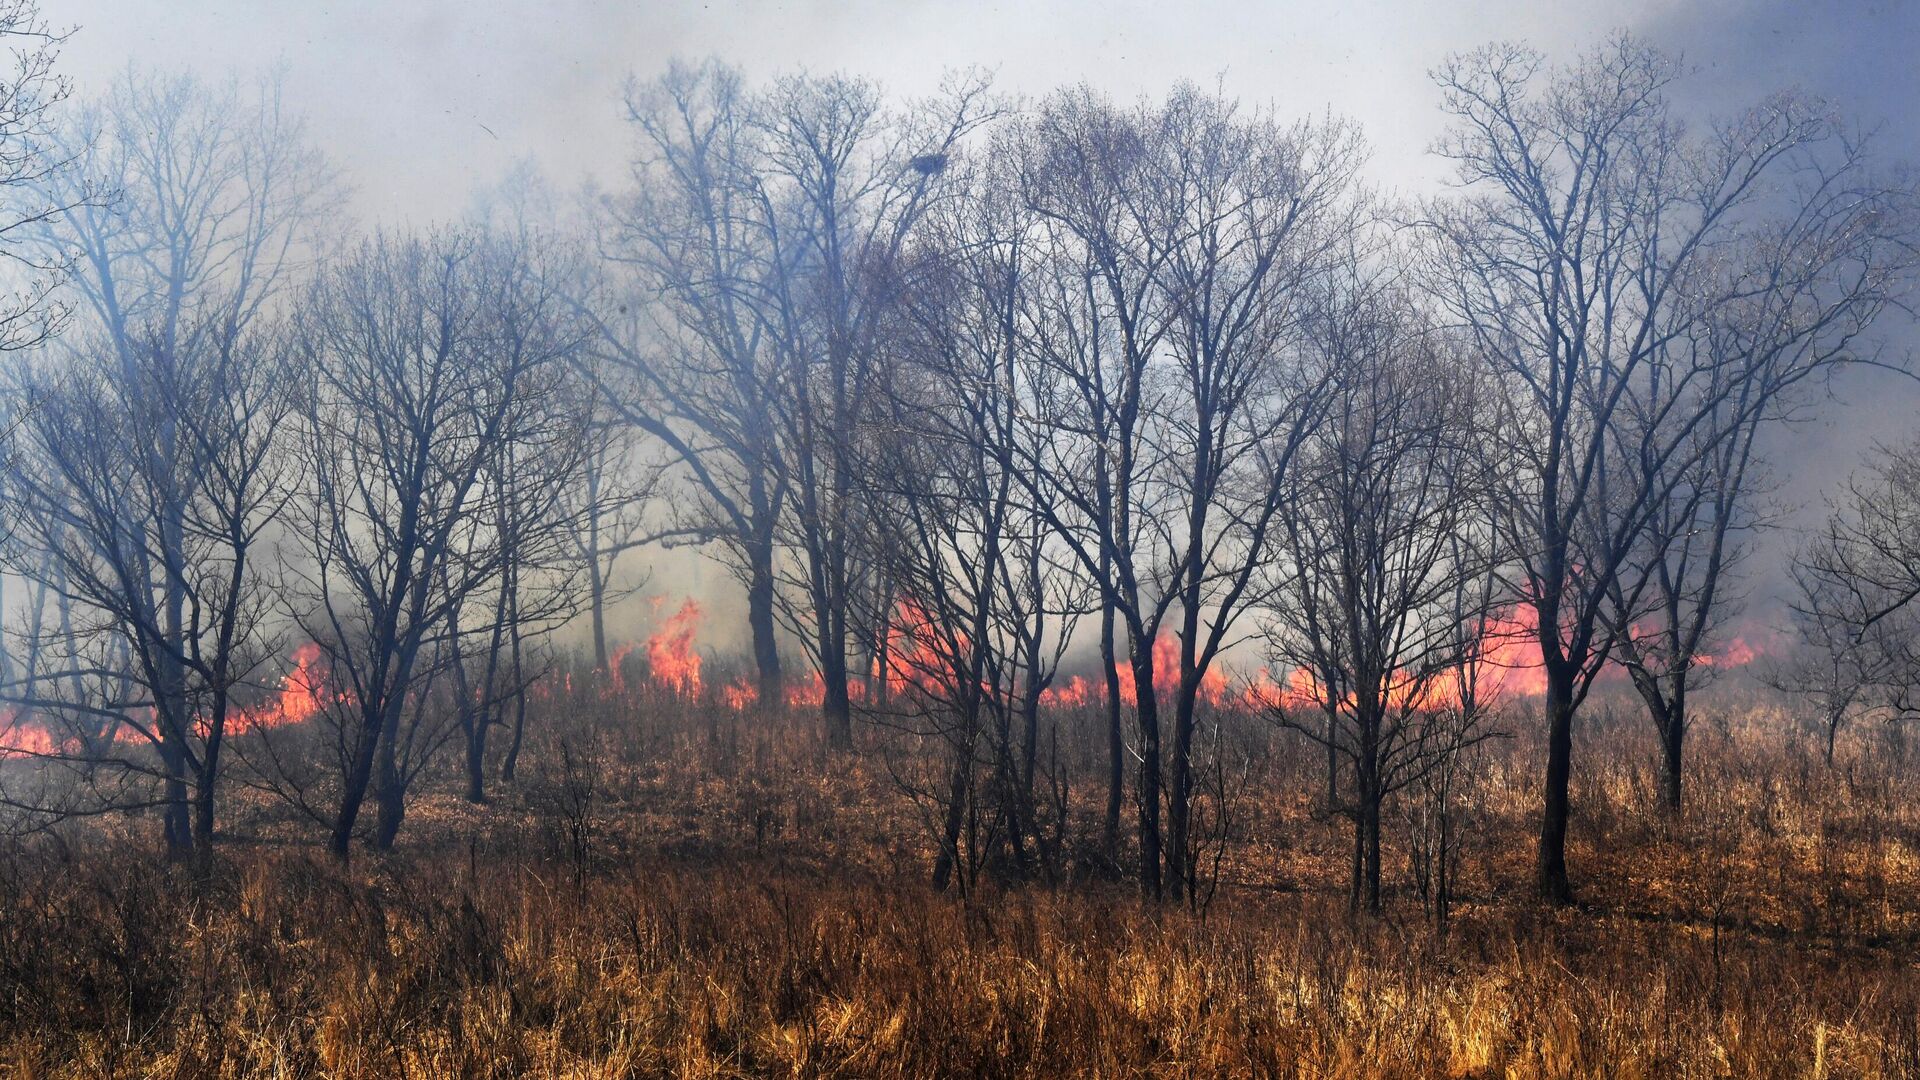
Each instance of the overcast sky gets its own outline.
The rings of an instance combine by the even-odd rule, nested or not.
[[[622,79],[659,73],[671,58],[718,56],[761,78],[799,67],[866,74],[900,94],[929,90],[945,70],[976,64],[991,68],[1001,89],[1035,96],[1063,83],[1086,81],[1122,96],[1158,93],[1179,79],[1222,80],[1228,91],[1295,114],[1333,112],[1361,123],[1373,149],[1372,179],[1401,192],[1430,190],[1446,173],[1425,151],[1443,122],[1426,71],[1447,54],[1503,37],[1523,40],[1564,59],[1622,27],[1683,55],[1696,71],[1680,91],[1702,106],[1727,110],[1791,85],[1827,96],[1863,123],[1879,126],[1888,152],[1920,159],[1920,6],[1900,0],[1744,0],[1569,2],[1562,0],[1356,0],[1316,3],[1120,0],[1105,2],[940,3],[911,0],[693,2],[535,0],[44,0],[50,20],[77,29],[60,62],[85,97],[129,64],[219,76],[286,65],[290,102],[309,116],[315,137],[355,187],[355,213],[363,222],[424,223],[461,214],[476,188],[495,182],[516,160],[531,159],[563,189],[590,175],[617,186],[628,146],[618,110]],[[1824,497],[1873,442],[1910,436],[1920,384],[1857,376],[1820,419],[1776,440],[1780,495],[1811,521]],[[1772,540],[1757,572],[1765,594],[1789,542]]]
[[[1846,0],[1830,3],[1521,2],[1517,0],[1364,0],[1314,3],[1111,0],[1107,2],[941,3],[892,0],[702,3],[651,0],[350,0],[47,0],[50,18],[78,28],[62,64],[83,94],[129,64],[219,74],[285,63],[292,98],[356,185],[362,218],[428,220],[445,216],[517,158],[533,158],[563,187],[584,174],[617,176],[627,145],[617,106],[622,78],[659,72],[671,57],[720,56],[761,76],[799,67],[858,72],[908,94],[929,88],[947,68],[977,64],[994,69],[1001,88],[1035,94],[1081,79],[1124,95],[1160,92],[1179,78],[1224,79],[1229,91],[1298,113],[1332,111],[1361,122],[1374,148],[1375,178],[1401,188],[1433,183],[1442,173],[1424,152],[1441,122],[1425,72],[1449,52],[1510,36],[1564,56],[1623,26],[1680,50],[1701,70],[1691,89],[1732,103],[1789,82],[1842,98],[1856,113],[1904,116],[1915,95],[1916,18],[1911,4]]]

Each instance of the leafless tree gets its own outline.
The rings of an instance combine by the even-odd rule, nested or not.
[[[1628,567],[1675,496],[1740,429],[1724,420],[1772,415],[1776,402],[1733,403],[1750,385],[1738,369],[1756,359],[1744,350],[1707,347],[1712,333],[1723,331],[1782,346],[1781,367],[1803,368],[1844,353],[1846,334],[1874,309],[1852,297],[1885,289],[1886,256],[1906,230],[1905,194],[1872,183],[1841,127],[1811,102],[1780,94],[1695,136],[1682,128],[1666,95],[1679,70],[1673,59],[1621,35],[1563,71],[1519,45],[1494,45],[1450,60],[1434,73],[1456,124],[1437,149],[1457,166],[1461,193],[1430,208],[1440,293],[1497,380],[1507,417],[1500,430],[1501,449],[1516,466],[1503,527],[1516,554],[1515,591],[1533,609],[1546,681],[1548,748],[1536,883],[1544,896],[1564,901],[1572,895],[1565,860],[1574,716],[1600,671],[1617,654],[1623,621],[1611,615]],[[1764,320],[1788,312],[1812,333],[1773,337]],[[1712,623],[1712,602],[1703,621],[1681,616],[1680,633]],[[1798,382],[1761,373],[1764,386]],[[1707,596],[1693,585],[1675,595]]]
[[[689,538],[685,521],[657,529],[651,515],[664,470],[643,428],[635,424],[629,392],[645,396],[613,353],[618,347],[637,343],[634,333],[643,322],[631,295],[614,299],[614,283],[596,277],[586,258],[569,259],[568,295],[588,313],[597,312],[594,301],[612,301],[601,330],[617,336],[598,349],[578,349],[574,362],[576,376],[567,382],[581,435],[578,483],[556,485],[558,517],[574,526],[567,535],[585,582],[596,669],[605,672],[610,660],[606,626],[607,606],[644,585],[644,580],[622,581],[617,573],[622,557],[656,542]],[[524,244],[554,244],[560,239],[594,234],[596,224],[612,251],[624,250],[609,220],[594,221],[594,198],[569,202],[559,198],[533,161],[515,162],[498,182],[479,191],[467,218],[480,228]],[[509,618],[502,624],[506,650],[519,658],[525,645],[516,634],[523,621]],[[503,764],[503,779],[511,780],[517,754],[510,751]],[[512,697],[516,716],[525,710],[520,694]],[[517,722],[512,747],[521,744]]]
[[[507,447],[515,447],[512,474],[542,479],[562,470],[542,464],[541,457],[574,455],[577,439],[559,426],[565,371],[583,337],[545,250],[472,232],[451,231],[425,236],[379,235],[326,267],[300,306],[296,321],[301,360],[307,370],[300,422],[308,480],[293,509],[294,535],[303,548],[286,584],[292,616],[325,655],[324,673],[338,711],[345,712],[335,808],[324,813],[333,853],[345,858],[368,791],[379,801],[374,845],[390,847],[404,813],[407,738],[401,721],[409,709],[420,710],[463,628],[455,616],[467,601],[502,587],[502,576],[522,559],[512,527],[499,526],[518,488],[503,471]],[[307,791],[293,790],[304,806],[317,809]]]
[[[112,747],[116,735],[158,754],[169,851],[205,853],[213,835],[222,746],[242,684],[271,651],[263,563],[293,475],[275,436],[289,409],[284,351],[276,330],[255,328],[310,251],[315,221],[336,196],[327,166],[305,141],[300,120],[280,110],[277,85],[208,87],[189,79],[127,74],[103,100],[78,109],[57,134],[74,158],[71,169],[47,178],[46,201],[64,208],[38,222],[30,238],[49,262],[67,262],[80,319],[29,379],[26,453],[15,480],[21,526],[10,556],[17,573],[52,573],[61,604],[78,605],[82,642],[70,636],[73,615],[63,607],[61,625],[67,660],[92,668],[109,640],[128,651],[133,698],[96,697],[71,678],[98,720],[114,720],[105,742],[80,748],[127,767]],[[35,673],[22,687],[39,707],[56,708],[61,680]],[[89,191],[111,191],[110,200],[88,200]]]
[[[1021,290],[1028,286],[1026,212],[1011,185],[987,163],[957,158],[946,164],[970,195],[935,208],[909,257],[914,287],[886,337],[891,346],[875,387],[884,410],[863,443],[860,470],[871,485],[873,551],[895,607],[877,633],[885,663],[869,703],[879,722],[905,725],[943,745],[946,776],[920,787],[938,845],[933,883],[970,891],[973,872],[997,855],[1013,877],[1058,872],[1065,788],[1056,771],[1042,769],[1041,704],[1088,600],[1084,577],[1066,564],[1042,515],[1020,498],[1018,442],[1036,437],[1026,420]],[[878,691],[897,672],[906,693],[879,698]]]
[[[1757,501],[1764,493],[1756,444],[1763,430],[1805,409],[1815,388],[1836,368],[1856,358],[1875,359],[1877,349],[1862,340],[1887,306],[1900,303],[1913,267],[1912,220],[1908,193],[1885,186],[1866,173],[1861,148],[1842,144],[1831,158],[1813,158],[1789,186],[1798,214],[1757,228],[1724,251],[1725,300],[1664,346],[1691,355],[1687,371],[1701,384],[1696,444],[1669,459],[1668,467],[1684,470],[1675,480],[1643,474],[1639,486],[1667,490],[1653,507],[1638,550],[1628,557],[1609,597],[1619,658],[1648,707],[1662,742],[1662,803],[1670,813],[1680,810],[1688,693],[1715,670],[1708,650],[1741,605],[1735,586],[1750,534],[1768,524]],[[1644,430],[1668,421],[1661,415],[1640,412],[1638,402],[1625,415],[1638,446],[1659,441]],[[1640,468],[1651,473],[1656,457],[1640,455]]]
[[[60,680],[44,684],[56,693],[20,699],[38,710],[84,710],[95,737],[63,739],[55,756],[150,773],[161,782],[168,849],[179,856],[211,850],[223,741],[240,710],[249,677],[277,653],[269,585],[270,534],[280,518],[294,476],[274,433],[289,411],[288,376],[278,341],[267,335],[212,345],[182,357],[170,356],[156,340],[127,357],[105,347],[34,382],[23,440],[31,463],[15,482],[17,528],[8,558],[24,570],[56,564],[58,589],[83,613],[82,651],[64,659],[99,672],[108,643],[125,643],[132,696],[72,701],[57,693]],[[140,749],[158,754],[158,768],[142,761]],[[130,758],[119,745],[138,747]]]
[[[777,416],[786,385],[784,370],[770,342],[769,301],[783,272],[765,227],[766,206],[759,185],[759,139],[751,120],[752,103],[737,72],[711,62],[698,68],[677,66],[656,81],[627,88],[627,113],[638,142],[632,193],[609,201],[602,246],[614,270],[591,308],[600,331],[596,346],[607,362],[589,373],[605,390],[605,404],[662,444],[701,498],[698,505],[677,515],[666,532],[717,541],[745,587],[759,701],[777,705],[784,695],[775,606],[779,519],[789,485]]]
[[[1351,903],[1377,912],[1381,902],[1380,837],[1386,801],[1485,736],[1481,711],[1462,700],[1459,668],[1474,660],[1497,552],[1487,525],[1488,465],[1480,449],[1489,406],[1449,337],[1432,326],[1394,272],[1354,259],[1352,275],[1333,284],[1307,321],[1308,335],[1340,378],[1324,419],[1309,436],[1278,519],[1286,537],[1267,632],[1271,662],[1290,675],[1286,696],[1273,710],[1280,721],[1327,745],[1352,775],[1337,805],[1355,827]]]
[[[931,208],[959,194],[945,167],[967,136],[995,113],[983,76],[964,74],[950,77],[934,97],[897,110],[888,107],[876,85],[848,76],[791,76],[777,81],[757,102],[752,122],[762,145],[756,194],[770,257],[781,270],[768,297],[768,341],[779,364],[785,391],[779,412],[789,508],[781,527],[797,557],[790,622],[807,645],[823,684],[823,711],[831,744],[851,747],[851,658],[864,586],[872,584],[872,555],[860,545],[867,515],[857,468],[864,426],[873,416],[884,326],[915,283],[901,276],[910,239]]]
[[[1193,867],[1189,854],[1194,738],[1203,683],[1246,612],[1260,601],[1260,570],[1272,556],[1286,473],[1326,399],[1330,380],[1298,351],[1298,293],[1335,261],[1354,220],[1349,188],[1359,146],[1345,126],[1307,122],[1289,126],[1189,86],[1176,89],[1164,103],[1123,112],[1086,90],[1063,93],[1045,104],[1032,124],[1025,190],[1059,254],[1062,273],[1042,347],[1051,393],[1035,406],[1041,421],[1062,434],[1024,464],[1033,495],[1076,558],[1106,589],[1105,601],[1127,633],[1140,752],[1141,878],[1149,894],[1160,895],[1164,876],[1175,898],[1191,891]],[[1167,829],[1161,836],[1161,723],[1154,649],[1166,628],[1178,635],[1177,671],[1171,672],[1172,746],[1165,791]]]
[[[1026,314],[1034,359],[1026,376],[1037,438],[1023,448],[1019,478],[1099,591],[1099,644],[1104,681],[1109,763],[1103,842],[1107,859],[1118,862],[1118,826],[1130,753],[1138,763],[1136,793],[1140,879],[1150,893],[1159,890],[1161,853],[1161,731],[1150,692],[1144,712],[1136,710],[1137,745],[1126,747],[1122,703],[1139,698],[1139,672],[1130,660],[1123,684],[1118,652],[1122,634],[1132,641],[1145,634],[1142,550],[1151,507],[1144,504],[1145,477],[1153,465],[1146,429],[1158,396],[1149,383],[1149,366],[1168,330],[1167,308],[1154,285],[1170,241],[1170,226],[1144,197],[1144,121],[1082,88],[1055,94],[1022,121],[1017,159],[1021,196],[1038,220],[1028,260],[1036,265]]]
[[[0,302],[0,353],[28,349],[50,340],[64,324],[71,306],[56,293],[72,260],[70,252],[40,244],[35,236],[52,220],[102,202],[105,194],[73,161],[81,149],[59,129],[58,115],[70,92],[70,83],[53,69],[68,32],[54,29],[41,14],[37,0],[5,0],[0,3],[0,40],[9,46],[14,65],[0,85],[0,260],[8,269],[7,295]]]
[[[1866,628],[1848,614],[1843,592],[1831,578],[1798,565],[1793,568],[1791,648],[1782,655],[1766,657],[1761,677],[1769,687],[1807,703],[1821,736],[1824,761],[1832,766],[1839,732],[1850,719],[1872,711],[1879,697],[1878,688],[1890,681],[1883,662],[1899,650],[1884,648],[1882,641],[1905,634],[1904,618],[1883,619]],[[1807,560],[1809,552],[1797,552],[1797,561]]]
[[[484,803],[489,732],[496,727],[507,727],[510,739],[500,770],[502,780],[513,782],[524,733],[528,688],[545,671],[529,660],[532,648],[577,613],[582,570],[592,583],[598,563],[581,565],[575,543],[582,530],[581,515],[605,508],[577,501],[577,492],[593,488],[592,471],[600,447],[595,440],[590,399],[582,401],[575,393],[558,392],[546,404],[550,414],[535,414],[518,426],[512,439],[501,439],[484,481],[489,489],[484,500],[493,517],[483,543],[497,552],[500,573],[488,589],[453,599],[445,646],[454,713],[463,736],[468,800]],[[483,643],[476,657],[471,642]]]
[[[573,381],[583,438],[579,483],[560,490],[562,517],[576,524],[571,538],[575,555],[586,576],[587,601],[595,668],[606,672],[610,659],[606,619],[609,604],[645,585],[646,577],[623,582],[618,572],[622,557],[662,539],[651,514],[667,469],[652,457],[637,428],[608,399],[610,379],[591,371],[597,360],[590,356],[579,361],[591,374]]]
[[[1770,677],[1780,688],[1814,697],[1826,729],[1826,757],[1831,762],[1837,730],[1851,714],[1880,712],[1893,720],[1920,714],[1920,592],[1920,452],[1911,444],[1877,450],[1836,500],[1825,524],[1796,555],[1794,614],[1801,636],[1796,661],[1775,667]]]

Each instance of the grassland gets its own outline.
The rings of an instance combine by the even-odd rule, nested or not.
[[[472,806],[453,775],[426,778],[395,853],[328,860],[312,832],[273,804],[236,790],[210,880],[159,859],[150,818],[93,819],[21,842],[0,863],[0,1075],[14,1077],[789,1076],[1920,1077],[1920,781],[1899,733],[1871,727],[1845,734],[1835,765],[1773,705],[1730,699],[1707,713],[1694,737],[1687,812],[1674,821],[1655,811],[1655,749],[1639,716],[1597,712],[1580,733],[1574,850],[1578,905],[1543,907],[1527,891],[1539,753],[1523,712],[1474,760],[1462,797],[1459,902],[1442,926],[1409,890],[1402,821],[1388,832],[1388,911],[1378,918],[1348,914],[1346,824],[1319,809],[1321,757],[1294,737],[1252,726],[1220,888],[1204,911],[1150,904],[1082,858],[1059,881],[984,887],[965,899],[928,888],[929,838],[897,782],[899,750],[874,731],[853,755],[826,752],[806,719],[722,715],[672,702],[581,695],[538,716],[521,781]],[[1090,718],[1069,719],[1076,845],[1091,845],[1100,803]],[[552,766],[559,737],[590,753],[592,784],[569,783]]]

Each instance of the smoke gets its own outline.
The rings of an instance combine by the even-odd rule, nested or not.
[[[1688,105],[1702,117],[1739,110],[1774,92],[1793,88],[1821,97],[1871,135],[1881,160],[1889,165],[1920,163],[1920,116],[1912,108],[1920,98],[1920,66],[1912,62],[1920,36],[1920,6],[1882,0],[1720,0],[1716,2],[1677,5],[1636,27],[1650,40],[1683,56],[1692,72],[1681,88]],[[1752,603],[1738,630],[1751,641],[1778,637],[1768,631],[1784,621],[1788,562],[1802,531],[1823,521],[1831,498],[1873,447],[1912,438],[1914,407],[1920,400],[1920,382],[1886,371],[1857,366],[1834,382],[1831,400],[1816,401],[1807,421],[1769,430],[1762,451],[1770,467],[1778,528],[1756,537],[1745,580]],[[1902,313],[1889,312],[1875,331],[1885,360],[1900,361],[1920,350],[1920,327]]]

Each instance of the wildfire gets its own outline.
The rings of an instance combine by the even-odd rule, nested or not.
[[[607,680],[602,689],[603,696],[610,692],[624,692],[626,688],[624,673],[624,663],[626,658],[636,647],[628,642],[615,647],[610,654],[606,671]]]
[[[1049,707],[1060,708],[1076,708],[1083,707],[1095,699],[1095,692],[1089,680],[1084,677],[1076,675],[1069,678],[1062,684],[1042,690],[1040,697],[1041,703]]]
[[[237,716],[238,731],[247,731],[299,723],[312,718],[326,705],[324,676],[319,669],[322,651],[318,643],[308,642],[298,647],[291,656],[295,667],[282,678],[280,693],[272,701],[250,709],[242,709]]]
[[[46,729],[37,725],[29,725],[21,721],[16,713],[9,712],[0,716],[0,762],[12,757],[44,756],[59,752],[60,746]]]
[[[320,685],[314,666],[319,659],[321,651],[318,644],[310,642],[297,648],[292,656],[296,667],[284,678],[277,709],[277,718],[284,723],[298,722],[309,718],[321,708]]]
[[[701,669],[702,659],[694,648],[695,634],[703,613],[697,602],[689,598],[646,643],[651,679],[654,685],[685,696],[697,696],[702,688]]]
[[[1478,702],[1542,696],[1546,678],[1539,664],[1534,609],[1523,604],[1485,623],[1474,662],[1469,668],[1416,678],[1410,674],[1396,676],[1385,692],[1392,708],[1442,708],[1459,706],[1469,684]],[[926,685],[946,670],[943,639],[933,617],[922,607],[903,601],[886,629],[887,655],[874,658],[864,677],[848,680],[848,697],[858,703],[879,692],[890,694]],[[1215,708],[1255,711],[1278,707],[1321,708],[1326,696],[1318,678],[1306,667],[1286,672],[1235,673],[1229,665],[1216,662],[1201,677],[1197,698]],[[688,598],[646,642],[652,686],[683,696],[697,696],[703,691],[702,658],[696,650],[696,634],[704,613],[697,602]],[[1105,700],[1103,681],[1081,674],[1064,678],[1041,692],[1041,703],[1048,708],[1076,709]],[[1159,695],[1169,696],[1177,685],[1180,655],[1178,636],[1162,631],[1151,645]],[[816,672],[785,687],[784,703],[793,708],[818,708],[826,698],[826,681]],[[759,702],[757,685],[743,675],[718,689],[717,705],[743,712]],[[1756,650],[1737,638],[1724,653],[1697,661],[1706,666],[1731,667],[1751,662]],[[289,695],[280,712],[289,715],[314,708],[310,689],[302,707],[292,688],[305,686],[305,660],[289,679]],[[1137,706],[1137,694],[1131,670],[1123,664],[1117,674],[1122,704]],[[610,666],[611,690],[623,688],[618,658]]]
[[[743,676],[721,690],[723,704],[734,711],[743,711],[757,704],[759,694],[757,688]]]
[[[1711,668],[1722,669],[1744,666],[1755,660],[1758,654],[1757,650],[1743,638],[1736,637],[1728,645],[1725,651],[1717,655],[1704,653],[1695,660],[1698,665]]]
[[[1545,692],[1545,678],[1533,650],[1532,610],[1523,606],[1510,617],[1490,621],[1484,630],[1474,675],[1476,697],[1483,702],[1505,697],[1537,696]],[[1197,697],[1213,707],[1253,711],[1277,707],[1300,708],[1320,707],[1326,699],[1320,681],[1308,668],[1296,668],[1278,680],[1265,670],[1236,676],[1227,665],[1216,662],[1202,675]],[[1459,672],[1444,672],[1429,678],[1400,677],[1386,691],[1392,707],[1441,708],[1459,704],[1463,693]],[[1083,676],[1074,676],[1042,693],[1042,703],[1052,707],[1076,707],[1104,699],[1104,689]],[[1157,693],[1164,698],[1177,682],[1180,661],[1178,638],[1163,631],[1152,644]],[[1119,694],[1123,705],[1138,706],[1138,695],[1130,669],[1118,671]]]
[[[812,674],[811,682],[791,684],[786,689],[786,699],[789,706],[797,708],[806,707],[819,707],[824,703],[826,690],[825,681],[817,671]]]

